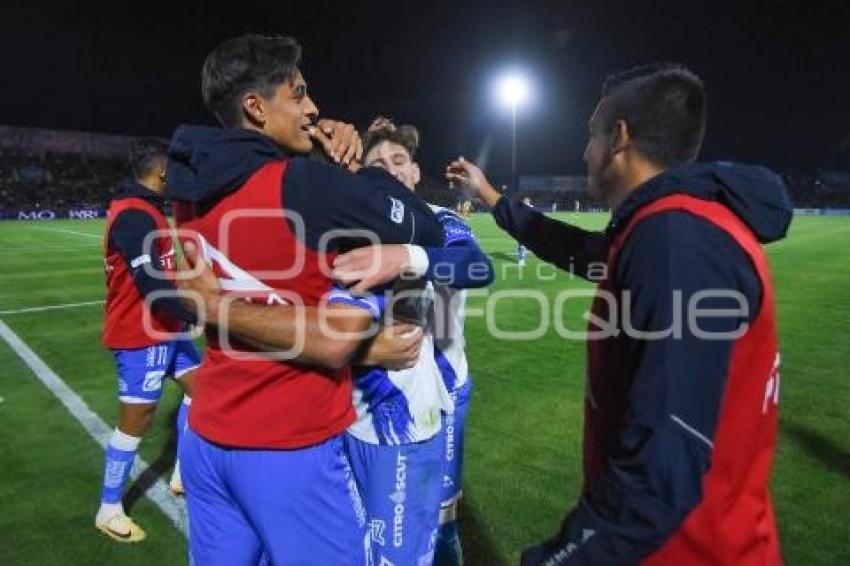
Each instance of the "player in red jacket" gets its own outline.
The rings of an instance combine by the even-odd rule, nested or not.
[[[119,542],[137,542],[145,538],[145,532],[125,515],[121,500],[140,440],[150,425],[166,377],[174,377],[184,390],[185,394],[178,413],[177,426],[178,446],[185,426],[191,393],[191,372],[200,362],[200,357],[191,340],[175,340],[173,334],[196,322],[195,315],[188,311],[174,295],[174,287],[169,278],[175,259],[169,224],[162,210],[168,144],[161,140],[144,139],[132,144],[129,161],[135,178],[118,187],[109,207],[104,242],[107,293],[102,338],[103,344],[112,350],[118,372],[119,422],[107,445],[101,502],[95,521],[96,528]],[[178,460],[171,482],[172,492],[182,492]]]
[[[448,177],[469,184],[491,208],[498,224],[542,259],[599,283],[589,326],[584,449],[584,484],[581,499],[553,538],[522,553],[522,565],[630,564],[775,566],[782,563],[768,485],[776,438],[780,382],[773,289],[762,244],[784,238],[793,213],[781,179],[765,168],[727,163],[694,164],[705,131],[705,97],[702,82],[691,72],[677,65],[655,65],[633,69],[609,78],[589,125],[590,137],[585,154],[591,187],[612,206],[612,218],[604,232],[591,232],[551,219],[494,191],[478,168],[462,159],[448,167]]]
[[[208,56],[201,76],[204,101],[225,128],[182,126],[176,131],[169,150],[168,195],[186,204],[177,226],[198,244],[221,282],[225,299],[241,299],[221,306],[228,319],[208,320],[206,361],[197,371],[189,433],[182,449],[190,525],[190,553],[196,564],[254,564],[263,553],[275,564],[364,564],[368,548],[363,511],[342,446],[341,435],[355,419],[349,361],[364,338],[352,339],[359,331],[368,329],[377,313],[333,286],[329,266],[338,251],[365,243],[364,232],[370,232],[379,242],[440,246],[444,230],[427,205],[384,170],[366,167],[353,174],[363,150],[350,125],[321,120],[299,69],[301,49],[293,38],[249,35],[226,40]],[[289,319],[321,310],[332,318],[325,327],[309,327],[303,347],[287,356],[265,353],[263,333],[279,328]],[[330,164],[308,157],[315,138],[335,163]],[[326,341],[329,327],[340,337]]]

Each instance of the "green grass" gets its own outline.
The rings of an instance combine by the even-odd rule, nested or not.
[[[789,238],[768,248],[776,288],[783,360],[780,437],[773,477],[773,491],[784,554],[788,564],[850,564],[850,414],[847,410],[850,393],[850,218],[804,217],[795,219]],[[551,534],[579,491],[584,371],[584,344],[562,339],[551,329],[540,339],[521,342],[498,340],[489,334],[485,317],[472,315],[467,320],[468,353],[475,384],[467,438],[465,494],[461,518],[469,564],[514,564],[521,549]],[[138,546],[117,545],[94,531],[91,524],[96,509],[101,473],[101,450],[4,343],[0,342],[0,523],[0,564],[185,564],[185,540],[153,505],[142,497],[131,511],[149,532],[149,540]],[[61,230],[100,235],[102,222],[54,222],[44,223],[0,222],[0,311],[25,307],[96,300],[103,297],[102,262],[98,239]],[[55,311],[0,315],[2,319],[110,425],[116,417],[114,368],[109,354],[98,344],[102,307],[97,305]],[[536,289],[550,298],[563,289],[593,287],[562,272],[548,270],[532,258],[521,275],[515,264],[515,246],[484,214],[472,218],[473,228],[496,265],[497,283],[489,290]],[[167,458],[178,388],[170,386],[154,427],[142,445],[142,456],[150,462]],[[496,323],[502,331],[532,330],[539,324],[540,308],[534,301],[504,297],[495,307]],[[566,328],[581,329],[588,300],[568,301],[563,317]],[[603,227],[604,215],[561,216],[587,227]],[[470,309],[485,307],[486,297],[471,297]]]

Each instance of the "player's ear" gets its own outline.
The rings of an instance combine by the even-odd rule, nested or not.
[[[241,98],[241,105],[244,116],[248,121],[257,126],[262,127],[266,121],[266,110],[263,98],[257,92],[251,91],[246,91]]]
[[[421,172],[418,163],[414,162],[412,164],[413,180],[412,178],[413,184],[414,186],[418,184],[420,180],[421,176]]]
[[[624,120],[620,119],[615,121],[612,132],[611,131],[610,145],[611,155],[616,154],[625,150],[630,144],[630,134],[627,123]]]

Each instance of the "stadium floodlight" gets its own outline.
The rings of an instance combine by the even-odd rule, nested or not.
[[[518,107],[529,100],[530,92],[530,86],[528,80],[520,73],[514,71],[503,74],[498,80],[496,84],[496,92],[500,102],[515,112]]]
[[[531,84],[524,74],[515,70],[503,73],[498,79],[495,84],[496,97],[501,104],[511,110],[512,122],[511,180],[510,186],[513,190],[517,189],[518,180],[517,173],[517,109],[528,102],[531,96]]]

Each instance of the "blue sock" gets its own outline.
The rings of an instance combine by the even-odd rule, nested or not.
[[[439,525],[435,553],[434,566],[458,566],[462,565],[462,552],[457,521],[453,520]]]
[[[191,397],[184,395],[178,411],[176,422],[177,448],[178,454],[188,423],[188,415],[191,404]]]
[[[115,428],[105,451],[105,462],[101,502],[113,504],[120,502],[123,495],[124,487],[129,475],[141,439],[126,434]]]

